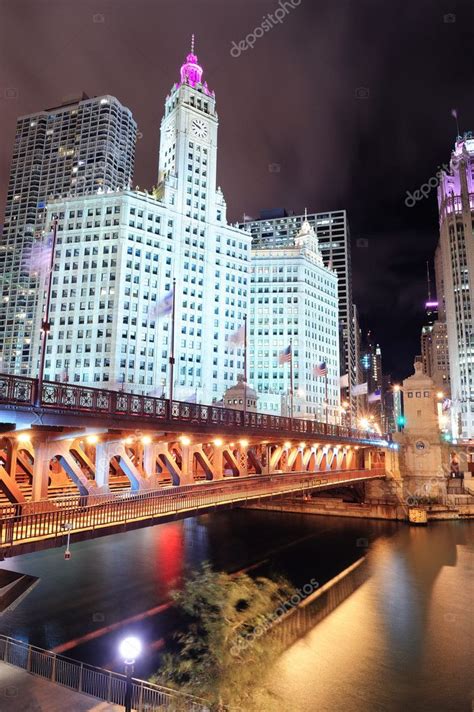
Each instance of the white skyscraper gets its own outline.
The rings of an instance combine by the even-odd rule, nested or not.
[[[202,81],[202,70],[193,50],[181,68],[181,78],[167,98],[161,128],[158,188],[151,193],[128,190],[68,198],[48,205],[49,213],[60,215],[51,307],[52,325],[46,359],[45,378],[110,387],[159,394],[169,392],[171,331],[171,314],[160,315],[162,303],[176,279],[174,396],[185,401],[195,397],[201,402],[218,401],[244,368],[242,346],[230,347],[228,338],[242,324],[248,307],[248,275],[250,264],[250,234],[227,224],[225,203],[221,190],[216,187],[217,149],[217,120],[214,95]]]
[[[260,249],[256,246],[252,251],[252,268],[250,322],[250,380],[257,390],[259,411],[287,415],[290,411],[290,363],[280,363],[280,354],[292,345],[293,369],[294,415],[325,421],[327,408],[328,423],[340,422],[339,358],[338,278],[335,271],[324,266],[315,232],[308,221],[304,221],[295,238],[282,245]],[[314,368],[324,362],[327,367],[327,404],[326,399],[326,377],[315,375]]]
[[[341,376],[348,373],[349,384],[353,386],[357,383],[358,367],[356,352],[356,339],[353,314],[351,255],[350,232],[346,211],[342,210],[323,213],[313,213],[306,215],[288,215],[285,210],[264,211],[260,220],[250,220],[240,225],[252,234],[252,248],[256,250],[273,249],[293,244],[295,237],[306,218],[317,236],[318,245],[326,266],[330,266],[336,271],[338,278],[339,341]],[[356,422],[357,406],[357,399],[353,398],[351,403],[352,411],[352,421]],[[350,391],[347,389],[347,396],[350,401]]]
[[[458,137],[451,157],[450,172],[443,175],[438,190],[438,198],[440,221],[440,234],[439,249],[441,259],[437,259],[437,267],[442,266],[442,296],[446,313],[452,405],[451,411],[454,437],[474,439],[474,232],[473,228],[474,212],[474,139],[470,133],[462,137]]]
[[[102,189],[128,188],[133,174],[136,128],[131,112],[112,96],[89,98],[85,95],[80,99],[70,101],[60,106],[18,118],[6,205],[4,227],[0,245],[1,296],[0,301],[0,353],[1,371],[29,375],[32,369],[32,335],[39,318],[37,307],[40,290],[37,268],[39,251],[33,245],[42,241],[42,230],[45,224],[45,206],[47,200],[69,195],[82,195]]]

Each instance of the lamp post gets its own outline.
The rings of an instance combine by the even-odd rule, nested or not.
[[[133,686],[132,677],[134,670],[134,666],[136,659],[140,654],[142,650],[142,645],[140,640],[133,636],[129,636],[121,641],[119,648],[120,655],[123,659],[124,663],[126,679],[125,704],[125,712],[132,712],[132,698]]]

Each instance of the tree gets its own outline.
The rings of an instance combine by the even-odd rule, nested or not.
[[[236,710],[261,712],[278,709],[278,699],[262,686],[271,663],[279,653],[279,646],[266,634],[272,623],[284,609],[281,605],[289,600],[293,591],[285,580],[274,581],[261,577],[254,579],[245,574],[230,575],[224,572],[214,572],[208,564],[204,564],[202,570],[192,573],[181,591],[173,593],[173,599],[185,617],[187,624],[184,631],[176,634],[177,651],[165,655],[161,667],[151,682],[174,688],[207,700],[211,710]]]

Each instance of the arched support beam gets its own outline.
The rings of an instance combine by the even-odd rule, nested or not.
[[[0,489],[5,495],[9,501],[14,504],[19,503],[23,503],[26,501],[22,492],[15,479],[11,477],[4,467],[0,465]]]
[[[223,455],[226,462],[232,470],[233,476],[242,476],[242,470],[240,466],[240,458],[238,461],[232,449],[227,448],[226,446],[223,450]]]
[[[86,495],[91,493],[91,491],[96,489],[95,484],[86,478],[73,458],[70,453],[63,453],[54,455],[58,460],[68,476],[74,483],[77,487],[81,495]]]
[[[201,446],[198,447],[194,446],[193,449],[193,471],[195,463],[200,465],[204,472],[206,480],[210,480],[217,479],[215,475],[215,470],[213,466],[207,456],[204,452]]]
[[[264,467],[261,460],[257,455],[254,448],[249,448],[248,453],[248,458],[253,466],[256,474],[262,474],[264,471]]]

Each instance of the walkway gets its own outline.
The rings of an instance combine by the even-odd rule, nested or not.
[[[183,487],[177,492],[172,489],[145,492],[123,498],[117,496],[103,504],[48,511],[7,518],[0,522],[0,545],[4,556],[30,551],[29,545],[41,542],[60,547],[65,543],[65,531],[69,530],[73,538],[85,533],[90,537],[111,533],[118,528],[122,530],[133,523],[156,523],[198,514],[218,508],[240,505],[266,498],[301,492],[305,492],[352,484],[386,476],[385,469],[376,467],[369,470],[348,470],[307,473],[290,473],[267,476],[254,476],[239,482],[238,478],[206,484]]]
[[[81,694],[49,681],[33,675],[19,668],[0,662],[0,712],[64,712],[68,710],[72,712],[123,712],[123,707],[110,704],[89,696]]]

